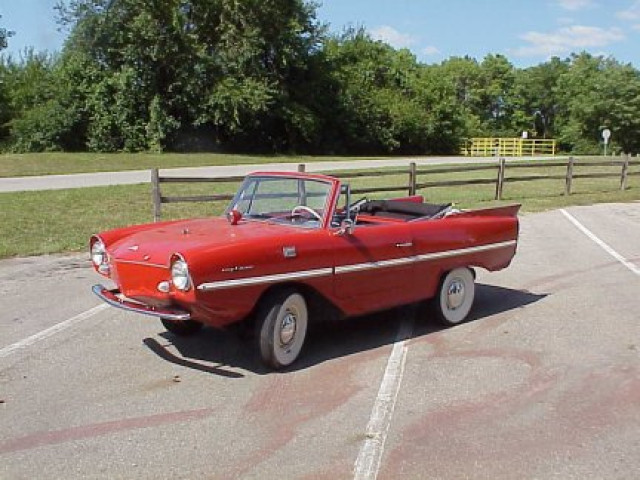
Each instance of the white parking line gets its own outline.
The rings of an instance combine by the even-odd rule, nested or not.
[[[19,350],[30,346],[40,341],[45,339],[97,314],[109,306],[105,304],[101,304],[75,316],[57,324],[40,332],[8,346],[0,349],[0,358],[3,358]]]
[[[640,269],[635,265],[626,259],[594,234],[583,225],[574,217],[565,210],[561,209],[562,214],[578,228],[583,233],[624,266],[637,275],[640,276]]]
[[[378,474],[386,440],[401,384],[406,360],[407,350],[406,340],[411,337],[413,329],[413,317],[403,321],[397,334],[377,396],[373,407],[366,431],[366,438],[354,465],[354,480],[375,480]]]

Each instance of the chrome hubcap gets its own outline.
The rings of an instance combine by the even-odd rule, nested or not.
[[[287,312],[283,318],[281,323],[280,330],[280,341],[282,345],[287,345],[292,342],[294,338],[296,330],[296,319],[295,315],[291,312]]]
[[[450,284],[447,290],[447,304],[450,309],[454,310],[458,308],[463,304],[465,296],[465,290],[464,283],[459,279],[454,279]]]

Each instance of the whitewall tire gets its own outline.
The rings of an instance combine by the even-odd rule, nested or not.
[[[436,316],[440,322],[446,325],[456,325],[463,322],[467,317],[473,304],[475,295],[475,287],[473,270],[466,268],[457,268],[447,273],[443,278],[437,295],[434,299],[434,304]]]

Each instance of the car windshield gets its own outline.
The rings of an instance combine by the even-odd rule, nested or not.
[[[252,176],[246,178],[227,211],[234,209],[242,213],[243,217],[250,220],[261,220],[290,225],[314,228],[322,226],[323,220],[328,208],[328,201],[331,189],[331,183],[319,180],[292,178],[284,177]]]

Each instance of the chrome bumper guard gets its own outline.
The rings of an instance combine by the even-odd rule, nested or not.
[[[157,308],[121,298],[120,296],[121,292],[117,289],[110,290],[102,285],[98,284],[92,287],[92,292],[109,305],[125,310],[137,313],[166,319],[184,321],[191,319],[190,313],[179,309],[165,308]]]

